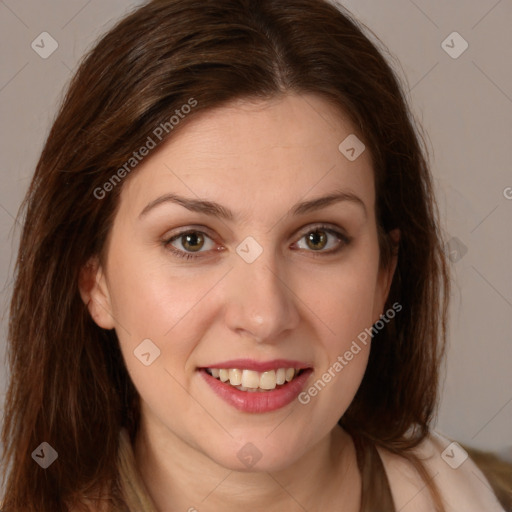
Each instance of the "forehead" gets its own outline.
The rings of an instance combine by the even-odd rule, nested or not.
[[[166,192],[174,192],[192,197],[217,201],[235,211],[253,212],[258,208],[269,214],[273,211],[272,205],[294,203],[300,199],[308,199],[340,189],[359,194],[371,211],[374,200],[374,191],[371,155],[365,149],[355,161],[349,160],[338,146],[349,137],[349,141],[358,136],[348,117],[326,100],[315,95],[288,95],[278,98],[257,101],[239,100],[226,106],[200,113],[140,164],[124,185],[121,197],[121,208],[143,208],[147,202]]]

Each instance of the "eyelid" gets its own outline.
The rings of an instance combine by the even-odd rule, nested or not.
[[[296,234],[300,234],[300,238],[311,232],[318,230],[323,230],[333,234],[338,235],[345,238],[350,239],[350,238],[344,229],[334,224],[326,223],[318,222],[320,223],[313,223],[306,226],[297,230]]]
[[[196,233],[198,232],[202,234],[206,235],[213,240],[216,236],[213,231],[205,226],[201,225],[192,225],[181,228],[176,228],[179,230],[163,236],[163,240],[168,241],[174,240],[186,234],[191,233]]]

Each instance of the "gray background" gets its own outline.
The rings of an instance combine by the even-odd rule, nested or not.
[[[346,0],[341,2],[379,37],[401,64],[398,70],[406,84],[415,115],[429,134],[433,169],[443,222],[444,235],[451,254],[454,285],[450,313],[450,341],[437,430],[460,442],[512,455],[512,274],[510,265],[512,250],[512,66],[512,0],[387,0]],[[1,146],[0,241],[1,330],[0,335],[0,406],[5,393],[7,377],[4,362],[8,302],[12,288],[12,270],[20,227],[14,219],[29,182],[65,86],[82,55],[118,18],[140,2],[117,0],[0,0],[0,32],[2,65],[0,71]],[[30,45],[43,32],[48,32],[58,43],[58,49],[46,59],[41,58]],[[442,43],[455,30],[469,43],[468,49],[454,60],[443,48]],[[449,38],[445,44],[452,53],[462,48],[460,40]]]

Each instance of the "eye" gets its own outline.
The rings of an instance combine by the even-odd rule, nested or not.
[[[308,231],[296,244],[296,248],[301,249],[310,250],[316,252],[333,253],[338,251],[343,245],[347,245],[350,241],[348,237],[330,228],[320,226]]]
[[[204,252],[212,249],[216,246],[214,242],[206,233],[196,230],[190,230],[178,234],[165,241],[164,245],[170,250],[178,256],[187,258],[194,257],[194,253]]]

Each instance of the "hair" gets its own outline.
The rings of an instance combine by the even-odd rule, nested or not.
[[[151,502],[138,475],[131,449],[139,426],[139,396],[127,372],[114,330],[102,330],[92,319],[78,291],[80,271],[94,255],[104,259],[108,234],[117,210],[122,183],[112,183],[113,176],[124,177],[120,171],[161,124],[168,126],[161,144],[203,111],[219,108],[237,99],[266,100],[289,94],[317,94],[350,119],[372,156],[376,194],[376,215],[381,262],[386,267],[398,250],[398,262],[386,305],[400,303],[402,309],[373,339],[367,370],[354,400],[338,423],[350,434],[407,458],[417,468],[431,493],[438,512],[444,510],[438,489],[413,449],[426,438],[437,408],[439,373],[445,347],[449,282],[425,140],[409,108],[401,80],[376,45],[346,10],[321,0],[154,0],[134,10],[109,31],[83,59],[69,86],[45,144],[19,215],[24,217],[16,265],[8,334],[8,361],[11,374],[5,401],[5,417],[2,433],[5,459],[11,465],[5,489],[3,510],[33,512],[87,510],[85,498],[104,488],[108,510],[152,511]],[[58,461],[43,471],[30,456],[44,440],[58,452]],[[184,120],[169,128],[169,117],[192,101],[196,104]],[[389,233],[396,227],[402,235],[397,247]]]

